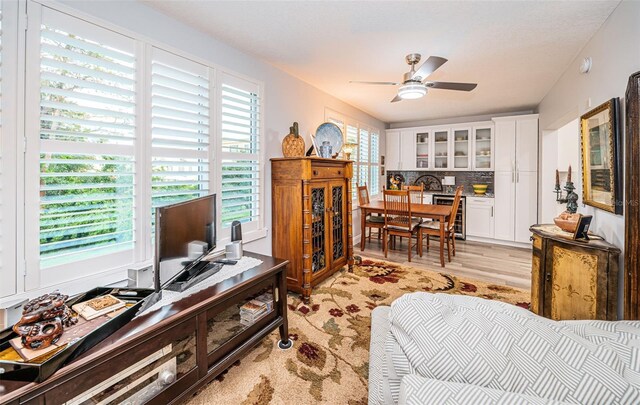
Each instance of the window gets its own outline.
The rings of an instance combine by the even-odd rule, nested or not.
[[[59,13],[44,8],[40,33],[40,71],[39,202],[39,268],[44,269],[41,284],[46,285],[59,281],[62,275],[56,267],[84,261],[108,254],[130,251],[128,255],[114,256],[112,264],[131,262],[131,252],[134,246],[136,101],[136,63],[133,40]]]
[[[370,196],[371,197],[377,196],[380,192],[380,141],[379,130],[350,119],[334,111],[327,109],[325,112],[325,119],[339,126],[344,134],[345,142],[358,144],[358,148],[350,155],[353,162],[352,193],[352,198],[357,200],[357,186],[367,184]]]
[[[165,50],[158,44],[151,44],[132,33],[120,34],[117,27],[106,27],[56,10],[57,5],[28,2],[29,20],[23,48],[17,48],[21,13],[25,13],[24,3],[0,0],[0,60],[7,60],[7,50],[18,63],[0,64],[0,258],[0,270],[12,269],[8,278],[3,270],[0,297],[62,287],[71,293],[99,284],[104,285],[122,280],[127,269],[151,264],[154,252],[155,208],[215,193],[218,198],[218,246],[224,246],[230,223],[241,220],[245,242],[264,237],[262,205],[262,85],[248,79],[237,77],[200,59]],[[15,127],[24,113],[24,148]],[[17,195],[16,179],[24,175],[24,195]],[[17,70],[25,66],[24,82],[17,83]],[[24,222],[17,213],[16,202],[24,204]],[[24,236],[24,252],[17,250],[14,242]],[[17,232],[18,237],[6,242],[2,235]],[[12,118],[4,121],[6,108],[11,109]],[[7,8],[12,11],[8,26],[5,21]],[[18,95],[23,95],[25,103],[17,103]]]
[[[203,65],[155,48],[152,52],[151,99],[151,140],[152,154],[151,167],[152,225],[151,232],[154,233],[155,208],[206,195],[210,193],[209,180],[210,145],[209,122],[209,69]]]
[[[253,230],[259,228],[260,222],[259,214],[261,189],[260,174],[260,105],[259,86],[253,83],[230,75],[224,74],[221,81],[221,154],[221,222],[222,228],[228,228],[233,221],[240,221],[243,225],[243,229]]]

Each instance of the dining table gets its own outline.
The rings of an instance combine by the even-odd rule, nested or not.
[[[449,205],[423,204],[411,203],[411,217],[429,218],[439,221],[440,255],[441,266],[445,267],[444,255],[445,233],[445,226],[452,212],[452,207]],[[361,229],[365,230],[365,221],[368,214],[385,214],[384,201],[380,200],[376,200],[359,206],[361,210]],[[365,249],[365,238],[361,236],[361,251]]]

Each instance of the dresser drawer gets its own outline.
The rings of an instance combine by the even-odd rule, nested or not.
[[[344,178],[346,170],[344,167],[326,166],[312,166],[311,170],[312,178]]]

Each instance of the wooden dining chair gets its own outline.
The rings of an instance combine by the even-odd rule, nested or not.
[[[424,202],[424,189],[422,185],[403,185],[402,188],[403,190],[407,190],[410,192],[411,196],[411,202],[415,204],[423,204]]]
[[[377,229],[378,239],[381,239],[382,231],[384,227],[384,217],[377,215],[372,215],[370,212],[365,219],[365,228],[361,230],[361,250],[365,250],[366,239],[368,238],[371,243],[372,229]],[[362,186],[357,186],[357,193],[358,197],[359,205],[369,204],[370,200],[367,186],[366,184]],[[367,228],[369,232],[368,237],[366,232]]]
[[[411,262],[411,251],[413,246],[419,246],[412,241],[420,223],[411,216],[411,196],[409,190],[384,190],[384,215],[383,242],[385,258],[387,258],[389,246],[389,242],[397,236],[408,238],[408,261]]]
[[[451,213],[448,220],[445,224],[444,235],[445,233],[445,240],[440,243],[446,243],[448,260],[451,263],[451,255],[455,256],[455,220],[464,187],[459,185],[456,190],[454,200],[451,209]],[[426,234],[427,242],[427,251],[428,253],[430,236],[440,236],[440,222],[436,220],[420,224],[418,231],[418,252],[420,257],[422,257],[423,251],[423,238]]]

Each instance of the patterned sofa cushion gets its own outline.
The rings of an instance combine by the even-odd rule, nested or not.
[[[640,322],[558,322],[539,317],[526,310],[509,304],[472,297],[442,294],[412,293],[397,299],[392,305],[390,315],[390,332],[385,343],[387,358],[392,364],[387,369],[397,371],[387,377],[394,399],[399,398],[402,376],[413,374],[432,379],[467,384],[565,402],[589,404],[616,403],[640,403]],[[395,348],[396,352],[390,355],[389,348]]]
[[[551,400],[528,395],[519,394],[467,384],[442,381],[426,378],[416,375],[410,375],[403,378],[400,390],[399,405],[452,405],[456,404],[465,405],[471,404],[512,405],[559,405],[568,403]]]

